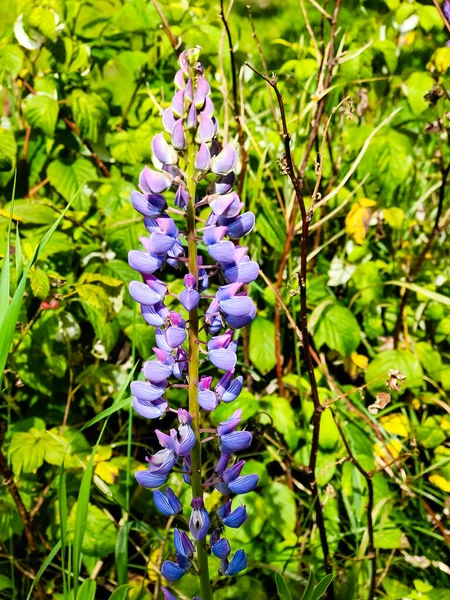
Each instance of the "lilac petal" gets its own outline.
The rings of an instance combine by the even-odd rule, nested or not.
[[[193,498],[191,505],[193,508],[190,519],[189,524],[189,528],[195,540],[199,541],[205,538],[208,532],[210,524],[210,519],[209,515],[207,511],[204,507],[203,502],[200,498]]]
[[[212,552],[217,558],[224,559],[228,557],[231,551],[230,544],[226,538],[222,538],[211,547]]]
[[[178,499],[170,488],[166,488],[166,492],[165,494],[159,490],[155,490],[153,493],[153,497],[156,508],[165,516],[171,516],[179,514],[183,511],[182,505]],[[170,491],[173,496],[168,495]]]
[[[168,315],[169,311],[167,307],[161,303],[151,306],[141,305],[141,312],[143,317],[148,324],[154,327],[159,327],[163,326]]]
[[[185,532],[181,532],[175,527],[174,534],[174,544],[177,554],[181,555],[189,559],[194,555],[195,547],[188,536]]]
[[[174,238],[178,235],[178,229],[176,225],[174,220],[166,215],[167,216],[160,217],[156,219],[158,225],[161,231],[165,234],[170,236]]]
[[[243,494],[248,493],[253,490],[256,486],[259,480],[259,476],[255,474],[250,475],[242,476],[236,478],[235,480],[227,484],[230,490],[234,493],[239,494]]]
[[[259,264],[253,261],[249,261],[247,262],[241,262],[239,265],[227,268],[224,269],[225,277],[228,282],[235,282],[250,283],[257,279],[259,272]]]
[[[216,293],[216,298],[220,303],[226,300],[233,298],[239,291],[243,283],[237,282],[235,283],[227,284],[223,286],[219,287]]]
[[[151,289],[146,283],[142,283],[137,281],[132,281],[129,285],[129,291],[132,298],[137,302],[141,304],[148,305],[153,305],[159,302],[164,298],[164,294],[160,294]]]
[[[185,208],[188,202],[189,198],[189,194],[181,182],[177,189],[174,200],[176,206],[181,209]]]
[[[172,100],[171,108],[174,116],[180,118],[184,115],[184,90],[178,90],[175,94]]]
[[[155,401],[142,400],[136,397],[133,397],[132,402],[134,408],[137,413],[141,416],[148,419],[153,419],[160,418],[164,415],[168,408],[168,403],[162,399],[159,403],[156,399]]]
[[[218,395],[220,397],[226,392],[229,387],[232,380],[234,374],[234,370],[227,372],[220,379],[215,387],[215,391]]]
[[[150,472],[169,473],[173,467],[177,459],[175,453],[171,447],[169,447],[159,451],[153,455],[145,457],[149,464],[148,468]]]
[[[215,260],[221,263],[228,264],[233,263],[234,253],[234,244],[230,241],[221,241],[208,247],[208,252],[211,257]]]
[[[212,119],[207,116],[204,112],[200,112],[199,125],[197,135],[198,140],[200,143],[205,142],[210,142],[214,136],[214,125]]]
[[[230,329],[224,334],[214,337],[209,341],[207,346],[209,351],[228,347],[231,341],[233,333]]]
[[[228,225],[227,231],[227,235],[232,239],[238,239],[246,235],[252,231],[254,227],[255,223],[255,216],[253,212],[248,211],[239,216],[234,222]]]
[[[173,350],[172,349],[168,344],[166,340],[165,332],[162,328],[157,328],[155,334],[155,340],[158,347],[159,348],[167,352],[171,352]]]
[[[190,453],[195,444],[196,440],[195,434],[189,424],[179,426],[177,434],[174,440],[175,451],[178,456],[185,456]]]
[[[165,130],[170,134],[171,134],[176,121],[173,112],[171,108],[167,108],[164,112],[162,118],[162,122]]]
[[[155,432],[159,442],[162,447],[169,450],[174,450],[174,445],[171,436],[155,428]]]
[[[202,142],[195,158],[195,166],[196,170],[203,171],[208,171],[211,158],[209,149],[205,142]]]
[[[142,191],[147,194],[158,194],[170,188],[173,178],[168,174],[164,172],[160,173],[152,170],[145,166],[139,177],[139,186]]]
[[[210,97],[206,96],[204,104],[202,109],[201,109],[203,114],[208,117],[212,118],[214,114],[214,106],[212,101]]]
[[[190,425],[192,423],[193,419],[193,418],[188,411],[180,407],[177,411],[178,421],[179,419],[180,424],[186,424]]]
[[[222,475],[226,468],[227,468],[230,457],[230,456],[231,455],[221,454],[218,460],[214,469],[214,472],[218,474],[218,475]]]
[[[163,381],[160,386],[152,385],[151,383],[140,381],[135,381],[131,383],[131,391],[133,395],[140,401],[144,401],[153,402],[157,400],[162,397],[166,390],[167,382]]]
[[[230,576],[235,575],[247,567],[247,559],[244,551],[240,549],[235,552],[235,553],[224,574]]]
[[[221,152],[216,156],[212,159],[211,168],[212,172],[218,175],[227,175],[235,169],[238,159],[238,155],[236,151],[231,144],[226,144]]]
[[[168,328],[165,332],[166,341],[170,348],[175,348],[181,345],[185,341],[186,337],[186,330],[180,327],[173,326]]]
[[[211,376],[201,376],[198,386],[198,389],[202,391],[209,390],[211,386],[213,377]]]
[[[186,351],[182,348],[178,348],[176,355],[176,361],[173,368],[173,374],[177,379],[181,380],[183,379],[183,375],[187,370],[188,366],[187,359],[187,355]]]
[[[225,315],[225,319],[228,326],[232,327],[234,329],[238,329],[242,328],[246,326],[252,322],[256,315],[256,307],[254,304],[252,311],[248,314],[244,316],[237,316]]]
[[[211,90],[210,86],[207,80],[203,77],[199,77],[197,80],[197,86],[195,91],[194,100],[196,108],[201,108],[204,104],[207,96],[210,94]]]
[[[147,470],[140,470],[135,473],[135,477],[139,485],[148,488],[157,488],[166,483],[169,477],[169,473],[153,473]]]
[[[218,404],[218,400],[217,395],[212,391],[208,390],[198,391],[198,403],[204,410],[209,411],[215,410]]]
[[[150,218],[144,217],[144,224],[149,233],[159,232],[160,230],[159,226],[157,222],[156,218]],[[148,237],[145,247],[149,252],[150,245],[150,241]],[[140,238],[142,242],[143,243],[144,243],[142,239],[143,238]]]
[[[235,480],[239,475],[245,465],[246,460],[240,460],[231,467],[223,471],[222,476],[223,480],[227,485],[231,482]]]
[[[188,114],[186,121],[186,128],[189,130],[194,131],[197,129],[198,123],[198,118],[197,111],[194,105],[195,104],[192,104],[189,109]]]
[[[190,311],[198,305],[200,298],[200,294],[196,290],[192,289],[184,289],[180,294],[180,301],[184,308],[188,311]]]
[[[157,384],[169,378],[172,373],[173,367],[170,365],[164,364],[157,361],[148,361],[144,363],[143,370],[145,377],[152,383]]]
[[[164,600],[178,600],[178,598],[171,593],[166,587],[162,586],[162,590],[164,598]]]
[[[144,274],[143,276],[147,284],[154,292],[158,294],[162,297],[167,293],[167,285],[155,276],[151,274]]]
[[[172,582],[177,581],[183,577],[187,569],[181,567],[177,564],[172,561],[166,560],[162,565],[161,569],[161,573],[166,580]]]
[[[175,85],[178,89],[182,89],[185,88],[186,83],[185,81],[184,74],[182,69],[181,69],[176,72],[174,79],[174,83]]]
[[[242,419],[242,409],[238,409],[225,421],[220,423],[217,429],[218,435],[221,436],[234,432],[237,427]]]
[[[217,134],[219,129],[219,125],[217,119],[214,117],[211,118],[213,125],[213,136],[214,138]]]
[[[234,528],[239,528],[247,519],[248,515],[245,506],[240,506],[237,508],[228,515],[221,519],[223,524],[229,527]]]
[[[166,365],[172,365],[174,364],[174,360],[172,354],[172,350],[166,351],[162,349],[157,347],[153,347],[153,350],[158,361]]]
[[[209,359],[214,366],[221,370],[228,371],[234,368],[236,364],[237,358],[235,353],[230,351],[226,349],[219,349],[217,350],[213,350],[209,352]]]
[[[164,137],[164,133],[160,133],[155,135],[152,141],[152,153],[157,159],[161,163],[171,165],[177,164],[178,156],[174,149],[168,144]]]
[[[208,246],[215,244],[221,241],[227,232],[227,227],[222,227],[212,226],[210,227],[206,227],[203,233],[203,239],[204,243]]]
[[[209,197],[208,200],[209,205],[215,214],[219,216],[226,214],[228,209],[237,201],[239,202],[239,198],[235,192],[231,192],[231,193],[223,195],[214,195]]]
[[[171,134],[171,139],[173,147],[177,150],[184,150],[186,147],[186,140],[183,125],[182,119],[180,117],[175,123],[172,129]]]
[[[214,335],[220,332],[224,325],[224,324],[221,317],[218,315],[211,319],[208,325],[208,332],[212,335]]]
[[[187,100],[187,102],[192,103],[194,99],[193,82],[192,78],[189,78],[186,84],[185,89],[185,100]]]
[[[158,232],[153,232],[150,237],[150,253],[157,255],[165,255],[174,245],[176,240],[172,237]]]
[[[166,205],[166,201],[165,197],[159,194],[151,194],[146,196],[134,190],[131,195],[131,202],[136,211],[147,217],[155,217],[160,216]]]
[[[225,300],[219,302],[220,309],[225,313],[226,317],[229,315],[239,317],[247,316],[254,310],[255,305],[251,298],[247,296],[235,296],[235,297]]]
[[[193,289],[196,287],[196,279],[194,275],[190,273],[188,273],[188,274],[184,276],[184,284],[186,288]]]
[[[223,393],[221,398],[224,402],[228,403],[234,401],[239,395],[242,389],[243,385],[243,376],[239,376],[232,381],[227,390]]]
[[[147,253],[135,250],[131,250],[128,255],[128,262],[131,268],[141,273],[146,274],[150,274],[159,269],[163,261],[162,262],[161,258],[152,256]]]
[[[245,431],[235,431],[228,434],[224,435],[220,437],[221,445],[222,443],[221,451],[226,454],[230,454],[238,452],[248,448],[251,444],[252,440],[252,436],[251,432]]]
[[[236,177],[234,172],[233,172],[221,177],[216,181],[214,191],[218,194],[226,194],[230,192],[234,186]]]

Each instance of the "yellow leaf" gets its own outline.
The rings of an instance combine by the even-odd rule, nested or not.
[[[157,581],[157,580],[159,576],[157,572],[153,569],[152,565],[157,565],[159,562],[161,552],[160,548],[158,548],[152,552],[148,566],[148,570],[147,574],[150,581],[153,582]]]
[[[446,72],[450,66],[450,47],[443,47],[437,49],[434,53],[431,59],[430,63],[428,63],[427,68],[431,70],[431,71],[436,70],[442,73]]]
[[[378,443],[375,444],[374,447],[375,454],[387,462],[392,461],[390,460],[395,459],[400,455],[402,448],[402,443],[398,440],[392,440],[392,442],[384,446]]]
[[[349,236],[352,236],[357,244],[362,244],[365,240],[369,225],[371,214],[370,208],[361,205],[358,200],[352,207],[346,217],[345,224],[346,231]]]
[[[450,483],[447,479],[440,475],[436,474],[429,476],[429,481],[444,491],[450,493]]]
[[[396,207],[392,207],[384,210],[383,213],[384,220],[393,228],[400,228],[403,222],[405,215],[404,211],[400,208]]]
[[[392,413],[385,416],[380,419],[381,423],[388,433],[399,436],[404,437],[408,437],[410,430],[409,422],[406,416],[400,413]]]
[[[103,461],[98,463],[95,467],[95,474],[99,476],[105,483],[114,484],[119,474],[119,470],[117,466],[105,461]]]
[[[368,208],[376,205],[376,201],[366,198],[359,198],[357,201],[358,204],[363,207]]]
[[[361,369],[366,369],[368,365],[369,360],[368,357],[359,354],[355,352],[351,353],[351,358],[355,365]]]

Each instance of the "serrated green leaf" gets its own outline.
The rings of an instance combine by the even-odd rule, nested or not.
[[[23,53],[21,49],[16,45],[9,44],[4,47],[0,49],[0,73],[4,76],[6,73],[12,77],[16,77],[19,73],[22,67],[23,61]]]
[[[32,10],[29,17],[29,25],[42,33],[42,35],[54,42],[57,37],[57,30],[56,28],[59,21],[59,17],[54,9],[40,6]]]
[[[48,297],[50,290],[50,281],[48,276],[45,272],[37,268],[30,271],[30,282],[33,293],[36,297],[43,300]]]
[[[47,135],[52,137],[54,133],[57,121],[59,110],[59,106],[56,100],[46,95],[42,95],[38,94],[34,95],[30,94],[25,100],[24,105],[24,115],[29,125],[40,129]]]
[[[276,364],[275,347],[275,330],[274,323],[262,317],[257,317],[252,323],[250,331],[250,343],[249,356],[252,363],[261,373],[265,374],[272,370]]]
[[[93,141],[97,141],[99,129],[104,121],[107,114],[107,107],[101,97],[96,94],[88,93],[78,89],[73,91],[68,100],[68,104],[72,111],[74,120],[78,127],[81,137],[89,139]]]
[[[323,311],[319,320],[314,336],[314,340],[317,346],[320,347],[325,344],[331,349],[335,350],[347,357],[358,348],[361,338],[361,331],[357,320],[349,309],[338,304],[334,304]]]
[[[94,180],[97,175],[94,167],[87,159],[81,158],[71,163],[58,160],[51,162],[47,169],[47,175],[52,185],[66,200],[72,197],[76,191],[87,182]]]
[[[41,431],[31,427],[30,432],[21,432],[15,433],[12,437],[9,452],[11,458],[14,474],[19,475],[22,471],[25,473],[35,473],[39,467],[43,464],[45,456],[45,449],[42,441],[45,434]]]

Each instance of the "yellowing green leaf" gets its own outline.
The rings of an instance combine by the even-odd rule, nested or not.
[[[407,418],[404,414],[400,413],[391,413],[380,418],[380,422],[388,433],[398,436],[403,437],[408,437],[410,431],[410,427],[409,422]]]
[[[52,137],[54,133],[59,111],[59,107],[56,100],[46,95],[34,95],[30,94],[25,100],[24,105],[24,114],[27,121],[31,126],[41,129],[48,136]]]
[[[31,287],[34,295],[42,300],[48,297],[50,290],[50,281],[48,276],[45,272],[40,269],[35,268],[31,270],[29,275]]]

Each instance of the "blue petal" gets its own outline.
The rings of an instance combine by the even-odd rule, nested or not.
[[[167,488],[165,494],[159,490],[154,490],[153,494],[155,506],[163,515],[170,516],[178,514],[182,511],[182,507],[181,503],[177,500],[179,505],[174,505],[173,501],[171,502],[167,495],[167,491],[171,488]]]
[[[221,435],[220,439],[222,446],[221,451],[226,454],[230,454],[241,451],[248,448],[251,444],[253,435],[247,431],[235,431],[222,436]]]
[[[131,250],[128,255],[128,262],[130,267],[139,272],[145,274],[150,274],[154,272],[159,269],[163,262],[161,258],[152,256],[148,253],[135,250]]]
[[[240,264],[229,268],[225,268],[225,277],[227,281],[231,283],[233,282],[250,283],[257,279],[259,272],[259,266],[257,262],[250,261],[238,263]]]
[[[222,538],[212,546],[211,549],[213,553],[217,558],[224,559],[228,557],[231,551],[230,544],[226,538]]]
[[[239,528],[247,519],[247,512],[245,506],[239,506],[227,516],[221,519],[224,525],[233,528]]]
[[[137,281],[131,281],[129,285],[129,291],[132,298],[137,302],[141,304],[148,305],[153,305],[159,302],[164,298],[164,294],[157,293],[149,287],[146,283],[142,283]]]
[[[240,494],[244,494],[249,492],[253,490],[256,486],[259,480],[259,476],[255,474],[240,476],[235,479],[227,484],[229,488],[233,493]]]
[[[158,386],[152,384],[147,382],[139,381],[135,381],[131,383],[131,391],[134,396],[139,400],[149,401],[151,402],[159,399],[165,393],[166,389],[166,382],[162,382],[162,385]]]
[[[163,576],[167,581],[172,582],[176,581],[182,578],[185,573],[187,569],[184,569],[175,563],[171,561],[165,561],[161,568],[161,572]]]
[[[230,576],[235,575],[247,567],[247,559],[244,551],[240,549],[235,552],[235,553],[229,565],[224,574]]]
[[[143,370],[145,377],[152,383],[157,384],[169,378],[172,373],[173,367],[170,365],[164,364],[158,361],[148,361],[144,363]]]
[[[233,369],[236,364],[237,358],[235,353],[229,350],[225,349],[218,349],[209,351],[209,358],[213,365],[220,369],[225,371],[229,371]]]
[[[135,473],[135,477],[139,485],[148,488],[156,488],[164,484],[168,479],[170,473],[153,473],[147,470],[140,470]]]
[[[133,397],[132,402],[134,408],[137,413],[141,416],[148,419],[152,419],[161,418],[165,413],[168,407],[168,403],[163,400],[158,403],[158,400],[154,401],[142,400],[136,397]]]

